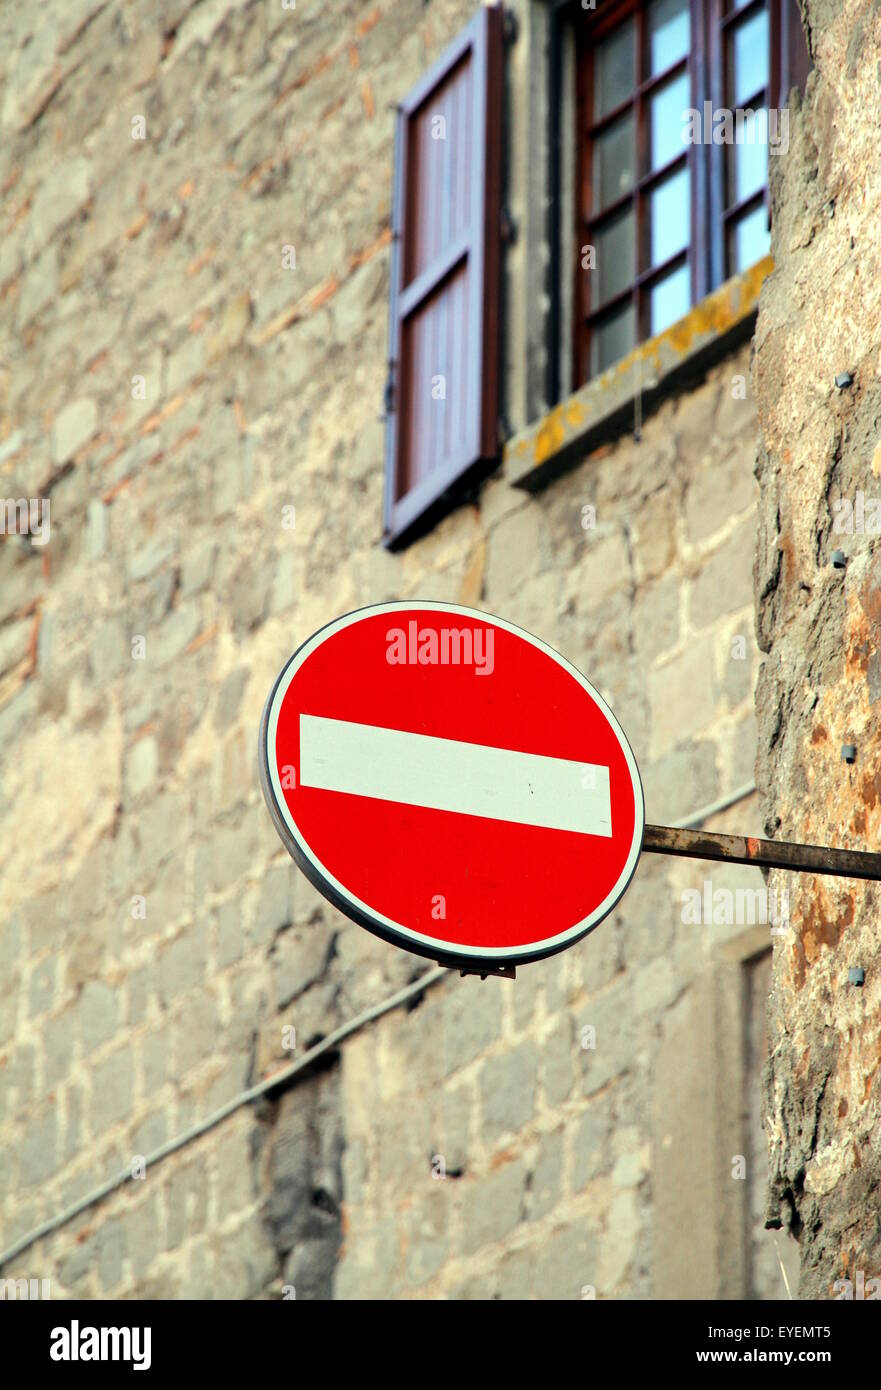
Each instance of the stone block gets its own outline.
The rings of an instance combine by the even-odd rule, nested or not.
[[[741,623],[742,631],[729,633],[720,643],[720,688],[729,707],[735,708],[754,694],[755,682],[755,642],[751,623]]]
[[[609,1081],[627,1071],[632,1066],[635,1047],[635,1032],[630,982],[626,980],[612,986],[580,1009],[576,1017],[577,1067],[581,1074],[583,1094],[590,1095],[603,1088]]]
[[[670,569],[676,558],[676,528],[680,502],[672,488],[666,487],[659,492],[641,501],[635,512],[632,542],[635,572],[640,583],[657,579]]]
[[[504,1301],[524,1301],[531,1299],[534,1285],[536,1258],[536,1249],[532,1247],[517,1250],[509,1253],[504,1257],[499,1268],[498,1283],[498,1297]],[[480,1281],[474,1280],[474,1292],[467,1296],[483,1301],[487,1296],[485,1285]]]
[[[241,918],[241,907],[238,900],[234,899],[220,905],[215,914],[215,954],[218,966],[222,969],[237,962],[242,956],[244,944],[244,929]]]
[[[45,1055],[45,1076],[48,1089],[54,1089],[65,1079],[69,1072],[76,1031],[76,1010],[68,1008],[65,1012],[45,1021],[42,1026]]]
[[[633,628],[637,651],[642,661],[651,662],[659,656],[675,647],[679,643],[681,628],[681,583],[674,575],[654,581],[640,588],[634,601],[633,612]]]
[[[159,990],[162,1003],[167,1007],[173,1000],[203,984],[207,965],[207,928],[203,922],[189,928],[164,947],[159,957]]]
[[[736,370],[746,378],[747,392],[744,396],[734,394],[733,384],[729,373],[726,377],[724,387],[720,392],[714,427],[725,440],[734,439],[740,435],[753,432],[756,428],[756,402],[749,389],[750,381],[749,363],[744,362],[736,365]]]
[[[10,56],[10,66],[6,83],[2,111],[2,126],[13,131],[23,131],[31,124],[60,85],[68,64],[62,63],[57,55],[57,36],[54,24],[44,23],[14,57]]]
[[[504,1134],[518,1131],[531,1119],[535,1111],[539,1057],[535,1043],[525,1042],[507,1052],[487,1060],[481,1070],[479,1079],[483,1137],[491,1142]]]
[[[142,1050],[145,1091],[147,1095],[152,1095],[164,1085],[167,1075],[168,1045],[168,1030],[164,1025],[160,1030],[145,1037],[142,1041]]]
[[[720,382],[715,373],[696,389],[682,394],[677,401],[674,426],[679,453],[683,457],[690,458],[706,449],[712,438],[714,421],[720,394]]]
[[[753,471],[756,457],[756,440],[751,436],[746,442],[721,457],[711,458],[693,477],[686,496],[685,511],[688,538],[693,545],[702,546],[735,516],[748,508],[754,510],[758,500],[758,492]]]
[[[101,1132],[123,1119],[130,1113],[133,1104],[134,1082],[133,1057],[131,1047],[127,1045],[114,1052],[107,1060],[95,1065],[92,1071],[91,1125],[94,1132]]]
[[[338,1260],[340,1240],[336,1237],[330,1240],[314,1237],[299,1241],[291,1251],[284,1268],[283,1283],[295,1288],[297,1301],[328,1300],[333,1297],[333,1282]]]
[[[269,868],[263,875],[251,934],[254,944],[262,946],[271,943],[277,933],[283,931],[292,924],[294,917],[293,895],[294,889],[294,869],[288,862]],[[317,939],[315,930],[311,929],[307,936],[307,949]]]
[[[618,525],[611,527],[598,527],[596,531],[587,533],[588,537],[573,580],[577,585],[579,611],[585,611],[600,607],[613,597],[629,589],[632,582],[630,553],[626,535]]]
[[[731,784],[733,788],[755,781],[758,743],[758,726],[755,714],[751,710],[737,725],[734,731],[733,744],[731,752]]]
[[[527,1177],[527,1170],[523,1161],[518,1159],[480,1179],[465,1179],[462,1184],[467,1184],[463,1193],[463,1218],[464,1222],[463,1251],[467,1255],[508,1236],[522,1220]]]
[[[684,650],[653,670],[648,677],[651,712],[651,755],[657,758],[709,725],[716,715],[712,641],[706,639],[689,643]]]
[[[64,1115],[62,1161],[65,1166],[70,1163],[82,1152],[84,1145],[83,1120],[84,1113],[83,1092],[79,1086],[69,1086],[65,1088],[63,1109]]]
[[[614,1118],[612,1096],[608,1093],[593,1100],[578,1123],[574,1136],[572,1185],[574,1193],[579,1193],[589,1181],[611,1170],[613,1161],[612,1138]]]
[[[501,1034],[502,1018],[502,989],[511,982],[490,977],[483,981],[467,977],[444,994],[443,1039],[434,1034],[429,1042],[436,1049],[440,1040],[443,1051],[443,1063],[446,1074],[451,1074],[471,1061]],[[473,989],[476,985],[480,990],[479,1001],[475,999]]]
[[[58,959],[54,955],[43,962],[31,972],[29,987],[29,1015],[32,1019],[46,1012],[51,1008],[56,989],[58,977]]]
[[[324,974],[329,959],[333,937],[325,924],[317,923],[312,926],[285,933],[279,940],[273,953],[272,964],[276,1001],[278,1008],[284,1008],[301,995]]]
[[[140,1155],[145,1158],[165,1143],[169,1136],[168,1131],[167,1115],[164,1109],[160,1109],[149,1115],[135,1126],[132,1135],[132,1146],[133,1154]]]
[[[222,1029],[218,1018],[216,1001],[212,995],[199,989],[187,1000],[174,1026],[174,1065],[176,1077],[180,1078],[206,1058],[215,1054],[222,1044]]]
[[[538,503],[530,501],[526,506],[501,518],[493,528],[489,535],[486,580],[486,597],[490,606],[495,607],[511,597],[526,579],[536,574],[546,561],[547,536],[545,519]]]
[[[575,1047],[571,1019],[568,1013],[564,1013],[557,1021],[549,1035],[544,1040],[542,1046],[542,1084],[545,1103],[553,1108],[562,1104],[570,1095],[574,1080],[574,1067]]]
[[[587,1286],[596,1285],[597,1254],[596,1235],[583,1219],[554,1232],[542,1242],[537,1250],[534,1274],[534,1292],[537,1299],[554,1300],[579,1300],[583,1298],[582,1290]]]
[[[693,582],[687,598],[689,621],[693,628],[701,629],[729,614],[753,607],[753,568],[756,546],[755,519],[750,515],[716,551],[705,559],[701,570]]]
[[[43,309],[54,301],[57,291],[58,259],[57,246],[50,244],[28,270],[23,280],[18,304],[17,323],[20,330],[40,314]]]
[[[52,436],[53,458],[57,465],[65,463],[93,436],[97,429],[98,421],[97,405],[93,399],[83,398],[68,403],[59,413],[54,423]]]
[[[96,1234],[96,1250],[99,1282],[102,1291],[107,1294],[121,1284],[123,1273],[123,1261],[127,1254],[125,1225],[120,1218],[112,1218],[103,1220]]]
[[[166,1247],[169,1251],[178,1248],[188,1237],[200,1234],[205,1230],[208,1216],[209,1187],[202,1162],[186,1161],[167,1178],[165,1190],[167,1214]]]
[[[140,1280],[146,1276],[153,1261],[159,1252],[163,1232],[157,1194],[152,1191],[144,1200],[126,1210],[121,1217],[125,1231],[125,1242],[135,1280]]]
[[[56,1174],[58,1167],[58,1126],[56,1105],[51,1103],[35,1113],[30,1112],[19,1148],[21,1183],[27,1188],[39,1183],[46,1183]]]
[[[155,632],[147,634],[147,646],[146,662],[155,669],[159,669],[184,655],[185,650],[202,629],[202,622],[198,602],[182,603],[179,608],[173,610],[163,619]]]
[[[124,783],[127,800],[132,801],[148,790],[157,777],[159,769],[159,748],[156,738],[151,735],[145,735],[137,740],[126,752],[124,767]]]
[[[471,1115],[472,1099],[470,1090],[463,1087],[453,1088],[445,1087],[441,1095],[435,1132],[434,1155],[442,1159],[445,1173],[457,1175],[467,1171],[469,1164],[471,1137]]]
[[[79,1030],[84,1057],[113,1037],[117,1027],[118,1017],[118,992],[101,981],[91,980],[84,985],[77,1006]]]
[[[669,824],[686,819],[694,812],[715,800],[719,794],[715,744],[705,740],[690,743],[640,768],[646,801],[646,818],[649,823]]]
[[[553,1210],[561,1195],[563,1156],[563,1129],[543,1135],[540,1141],[535,1166],[532,1172],[526,1209],[528,1220],[538,1220]]]
[[[38,253],[54,235],[56,231],[84,206],[91,194],[91,175],[89,160],[80,154],[57,166],[42,182],[32,204],[28,226],[28,249],[31,256]]]
[[[216,1157],[216,1184],[217,1214],[221,1221],[251,1206],[257,1195],[252,1134],[250,1125],[240,1119],[238,1124],[231,1122],[223,1136]]]
[[[596,1282],[598,1293],[609,1297],[622,1288],[627,1286],[631,1264],[637,1253],[641,1227],[637,1197],[631,1189],[617,1192],[612,1201],[596,1264]]]
[[[129,577],[134,583],[144,579],[170,563],[177,553],[177,539],[163,531],[147,539],[139,538],[127,556],[126,566]]]

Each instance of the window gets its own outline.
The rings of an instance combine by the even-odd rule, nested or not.
[[[762,259],[769,247],[768,151],[788,149],[788,95],[792,85],[804,85],[809,63],[796,0],[593,0],[533,0],[516,11],[527,41],[507,62],[506,41],[516,44],[518,26],[499,4],[477,4],[472,20],[398,106],[394,171],[386,421],[384,542],[395,548],[418,536],[496,465],[502,436],[500,414],[510,422],[504,433],[518,432],[645,340],[662,332],[728,279]],[[521,243],[508,255],[504,228]]]
[[[574,304],[575,384],[581,384],[627,354],[637,343],[666,329],[727,278],[759,260],[769,251],[768,150],[788,147],[788,113],[779,111],[792,85],[803,85],[809,64],[795,0],[608,0],[591,10],[574,6],[578,135],[576,208],[578,252]]]

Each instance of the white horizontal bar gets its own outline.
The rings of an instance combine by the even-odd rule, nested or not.
[[[300,714],[300,785],[446,811],[606,837],[612,834],[608,767],[315,716]]]

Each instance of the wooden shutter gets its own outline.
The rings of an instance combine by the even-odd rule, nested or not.
[[[503,12],[500,6],[484,7],[402,102],[397,117],[390,299],[389,381],[387,391],[385,538],[387,545],[403,542],[420,522],[425,525],[449,499],[453,485],[480,472],[498,454],[499,306],[502,128]]]

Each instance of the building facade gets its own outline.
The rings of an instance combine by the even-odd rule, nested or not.
[[[759,527],[759,640],[791,693],[804,615],[797,585],[768,587],[774,470],[801,398],[772,363],[798,285],[805,306],[824,292],[800,203],[825,96],[801,59],[787,6],[654,3],[583,6],[516,0],[504,17],[464,0],[165,1],[145,7],[86,0],[6,14],[1,38],[0,469],[8,525],[0,543],[0,723],[3,923],[0,933],[0,1275],[52,1280],[53,1297],[778,1298],[797,1288],[803,1130],[781,1129],[779,1089],[798,1091],[797,1062],[771,1033],[770,1121],[774,1191],[798,1199],[769,1210],[761,1102],[772,958],[811,960],[785,885],[750,870],[645,856],[616,912],[576,946],[509,979],[441,976],[338,915],[297,872],[279,844],[260,794],[254,754],[261,709],[277,671],[299,642],[342,611],[394,598],[446,599],[496,613],[546,640],[588,675],[622,721],[641,769],[649,821],[760,834],[779,801],[766,673],[759,691],[753,576]],[[682,142],[682,118],[700,102],[785,111],[788,140]],[[817,592],[820,623],[853,567]],[[830,687],[829,747],[836,745],[844,708]],[[842,17],[826,42],[826,72],[838,69]],[[792,803],[792,834],[819,835]],[[854,86],[870,80],[851,38]],[[769,165],[775,262],[768,256]]]

